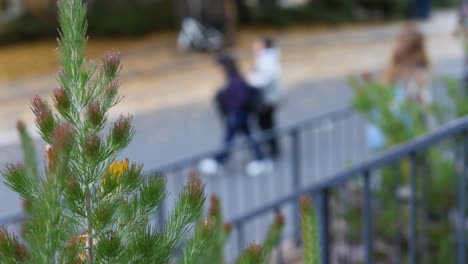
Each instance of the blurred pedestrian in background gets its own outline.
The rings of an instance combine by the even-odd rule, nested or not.
[[[224,149],[213,159],[206,159],[201,161],[199,168],[202,173],[207,174],[215,174],[219,172],[221,166],[227,159],[236,134],[241,133],[247,137],[255,159],[247,165],[246,171],[249,176],[258,176],[271,168],[269,162],[265,161],[263,153],[258,143],[252,138],[251,131],[249,124],[249,116],[251,112],[249,110],[249,95],[250,97],[249,87],[240,72],[234,58],[226,53],[217,58],[217,62],[223,72],[225,79],[225,87],[217,94],[216,99],[225,127],[224,144]]]
[[[407,129],[411,129],[415,122],[410,113],[406,112],[403,104],[409,100],[421,106],[429,106],[432,102],[432,98],[430,86],[431,81],[430,64],[425,45],[425,38],[422,32],[413,24],[407,24],[399,34],[396,40],[395,46],[390,59],[390,63],[384,71],[381,77],[381,83],[392,88],[393,98],[390,107],[391,112],[401,121]],[[381,128],[374,124],[369,124],[366,130],[368,147],[373,151],[382,149],[386,143],[386,139]],[[425,124],[429,129],[431,119],[429,114],[419,117],[424,119]],[[374,111],[370,114],[374,120],[381,120],[381,115],[378,111]]]
[[[256,108],[258,124],[259,128],[264,132],[273,132],[276,128],[276,113],[282,98],[281,77],[280,50],[276,46],[274,40],[269,38],[264,38],[256,41],[253,46],[253,51],[255,58],[255,62],[254,69],[248,77],[248,81],[251,87],[258,90],[260,94],[258,104]],[[271,138],[268,142],[268,152],[272,158],[277,158],[280,153],[280,147],[276,138]]]
[[[426,50],[425,37],[423,33],[413,24],[407,24],[398,36],[396,45],[392,55],[390,63],[384,72],[382,78],[383,83],[392,86],[395,90],[397,100],[409,99],[414,100],[419,103],[426,104],[431,103],[432,99],[430,87],[431,74],[430,73],[430,61]]]

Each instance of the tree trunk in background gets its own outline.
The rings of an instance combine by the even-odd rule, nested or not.
[[[175,1],[176,13],[180,24],[185,18],[190,17],[200,20],[202,20],[203,9],[204,5],[204,0],[177,0]]]
[[[178,24],[180,25],[180,24],[184,18],[185,14],[187,14],[187,10],[186,1],[182,0],[175,0],[174,2],[175,12],[175,16],[176,14]]]
[[[3,6],[4,4],[5,8],[0,9],[0,29],[8,23],[14,20],[23,14],[24,10],[23,8],[23,4],[21,0],[4,0]]]
[[[30,13],[35,16],[41,16],[48,12],[47,8],[50,8],[50,4],[55,2],[54,1],[46,0],[23,0],[23,4],[25,9]]]
[[[236,4],[234,0],[223,0],[224,2],[224,10],[226,23],[225,21],[226,28],[225,32],[226,36],[226,43],[227,45],[231,45],[235,44],[235,39],[237,28],[237,8]]]

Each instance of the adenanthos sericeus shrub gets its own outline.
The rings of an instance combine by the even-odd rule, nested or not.
[[[202,184],[199,178],[192,176],[180,195],[163,228],[157,230],[150,224],[166,194],[165,183],[162,177],[142,177],[142,165],[125,161],[116,161],[117,157],[130,142],[134,133],[131,116],[121,116],[107,127],[109,109],[120,101],[118,76],[121,68],[119,53],[110,51],[99,61],[90,61],[86,59],[87,36],[86,7],[81,0],[62,0],[58,2],[60,29],[58,54],[61,62],[61,69],[57,77],[59,86],[53,93],[53,106],[40,96],[32,98],[31,107],[36,117],[37,129],[47,144],[45,155],[45,171],[40,171],[36,161],[33,141],[28,135],[24,124],[18,123],[25,159],[24,164],[9,164],[2,172],[7,186],[19,194],[25,204],[25,219],[21,240],[5,230],[0,231],[0,263],[170,263],[181,243],[186,240],[194,223],[200,219],[205,198]],[[194,234],[192,249],[206,246],[210,241],[203,238],[211,232],[212,226],[208,224]],[[186,263],[196,263],[198,255],[186,254]]]
[[[119,82],[118,78],[121,67],[119,52],[109,52],[99,61],[86,60],[87,35],[86,6],[81,0],[58,0],[60,31],[58,54],[61,62],[61,69],[57,77],[59,85],[53,92],[53,106],[40,96],[35,96],[31,102],[37,128],[43,140],[47,143],[45,151],[45,170],[40,170],[36,160],[34,142],[27,132],[25,124],[18,122],[18,128],[24,154],[24,164],[9,164],[3,171],[5,183],[23,199],[25,217],[20,238],[4,229],[0,229],[0,263],[90,263],[223,263],[223,248],[228,239],[232,226],[223,223],[218,197],[212,197],[212,206],[206,220],[202,215],[205,198],[203,185],[200,179],[194,175],[190,176],[167,219],[156,228],[151,224],[166,194],[164,177],[157,176],[143,177],[143,166],[126,160],[116,161],[117,156],[129,145],[134,133],[131,116],[121,116],[115,121],[108,125],[108,112],[122,99],[118,94]],[[235,263],[249,264],[268,263],[274,247],[279,243],[285,219],[278,213],[262,245],[250,244]]]

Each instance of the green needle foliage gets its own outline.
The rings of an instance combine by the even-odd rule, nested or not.
[[[304,264],[319,264],[320,260],[319,239],[317,217],[311,201],[308,197],[302,197],[300,201],[301,216],[302,228],[303,244],[304,254]]]
[[[31,108],[35,115],[38,131],[47,144],[45,170],[40,172],[36,163],[34,145],[23,123],[18,124],[26,164],[9,164],[2,172],[7,186],[19,194],[24,201],[26,214],[21,240],[6,231],[0,231],[0,263],[169,263],[173,260],[180,245],[190,235],[192,226],[201,216],[205,198],[202,184],[199,178],[192,176],[178,198],[175,207],[161,230],[157,230],[151,226],[150,222],[158,212],[158,207],[166,196],[165,182],[162,177],[142,177],[143,166],[129,161],[115,161],[117,157],[130,142],[134,133],[131,116],[122,116],[107,126],[109,110],[120,101],[118,76],[121,68],[119,53],[110,51],[99,61],[86,60],[87,34],[86,7],[81,0],[60,0],[58,4],[60,31],[58,54],[61,62],[61,69],[57,78],[59,86],[53,93],[53,106],[38,95],[31,100]],[[205,238],[211,233],[212,225],[198,227],[187,249],[207,246]],[[196,263],[201,254],[184,254],[184,263]]]
[[[236,264],[258,264],[265,263],[267,260],[266,252],[262,246],[254,243],[252,243],[244,251],[236,262]]]
[[[284,217],[283,215],[278,213],[275,217],[274,221],[267,232],[265,240],[263,242],[263,249],[267,258],[267,263],[274,249],[274,248],[278,246],[278,245],[281,240],[282,233],[285,221]]]
[[[229,238],[232,228],[229,224],[225,224],[222,212],[221,204],[219,199],[217,195],[212,195],[210,200],[210,207],[208,213],[207,219],[211,222],[214,228],[214,232],[213,237],[214,240],[211,246],[204,249],[204,263],[208,263],[208,262],[221,264],[224,263],[224,248]]]

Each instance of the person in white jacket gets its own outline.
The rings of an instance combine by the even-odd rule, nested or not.
[[[261,99],[257,108],[258,126],[264,132],[273,132],[276,127],[276,122],[275,120],[276,112],[282,97],[281,78],[281,73],[280,52],[272,39],[265,38],[256,41],[253,46],[253,50],[255,57],[255,63],[253,71],[250,74],[247,79],[248,83],[253,89],[260,89]],[[273,138],[268,141],[269,150],[269,154],[274,158],[278,157],[280,153],[279,145],[277,140]]]

